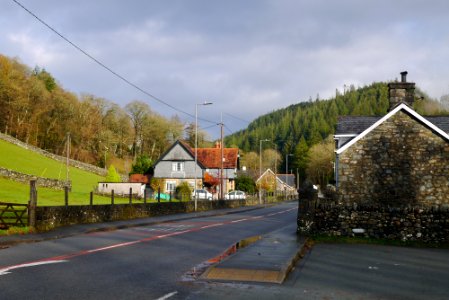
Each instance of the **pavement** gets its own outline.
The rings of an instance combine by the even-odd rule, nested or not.
[[[282,283],[299,259],[304,255],[307,250],[305,239],[296,235],[296,223],[262,236],[259,236],[240,241],[225,251],[223,255],[218,258],[210,259],[209,267],[200,278],[208,280],[231,281],[243,281],[277,283]],[[186,213],[139,219],[109,222],[105,223],[81,224],[57,228],[52,231],[23,235],[0,236],[0,249],[14,246],[23,243],[31,243],[51,240],[89,233],[152,225],[195,218],[216,216],[243,212],[263,208],[264,204],[258,206],[216,210],[203,212]]]

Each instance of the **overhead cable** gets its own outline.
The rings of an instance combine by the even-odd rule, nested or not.
[[[44,21],[31,11],[22,4],[16,0],[11,0],[31,15],[41,23],[57,35],[76,49],[112,74],[134,88],[158,102],[169,107],[174,110],[190,117],[195,118],[194,114],[191,114],[172,105],[148,92],[134,83],[127,79],[123,76],[119,74],[84,50],[73,42],[60,33],[55,29]],[[197,118],[203,121],[211,123],[215,123],[215,122],[202,118]]]

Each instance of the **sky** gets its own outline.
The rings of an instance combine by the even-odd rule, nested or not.
[[[247,127],[248,123],[261,115],[313,98],[326,99],[335,95],[336,89],[343,91],[345,85],[364,86],[374,82],[395,80],[401,71],[408,71],[408,79],[432,97],[438,99],[449,91],[449,0],[337,0],[333,1],[317,0],[111,0],[16,0],[74,44],[114,72],[141,89],[137,89],[111,73],[56,34],[12,0],[0,0],[0,53],[17,59],[32,68],[38,66],[45,69],[54,76],[62,87],[77,94],[91,94],[111,101],[123,107],[131,101],[138,100],[147,103],[153,111],[167,117],[178,115],[184,122],[195,122],[195,110],[198,110],[199,126],[208,132],[211,138],[218,138],[221,130],[216,124],[223,120],[226,135]],[[214,103],[208,106],[201,106],[205,101]]]

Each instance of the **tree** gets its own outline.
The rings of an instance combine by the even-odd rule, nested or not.
[[[134,174],[146,174],[150,173],[151,170],[150,170],[153,163],[153,162],[148,156],[144,155],[141,155],[137,157],[135,162],[132,166],[131,171],[129,174],[129,175]]]
[[[112,165],[110,165],[107,175],[105,179],[106,182],[121,182],[121,178],[119,174],[117,172],[114,166]]]
[[[239,174],[235,179],[235,186],[236,190],[240,190],[245,192],[249,194],[254,194],[256,190],[256,186],[255,182],[253,178],[247,175],[243,174]]]
[[[133,156],[137,156],[138,153],[142,153],[141,145],[143,141],[143,134],[142,130],[144,123],[151,111],[149,106],[145,103],[138,101],[133,101],[126,105],[125,109],[128,113],[134,128]]]
[[[241,159],[241,165],[246,167],[248,173],[256,177],[260,176],[259,175],[259,163],[260,165],[259,159],[259,155],[255,152],[250,152],[246,153],[243,153]]]
[[[263,170],[270,168],[271,169],[276,173],[277,173],[277,168],[279,168],[281,160],[281,154],[277,151],[273,149],[266,149],[263,151],[262,160],[263,158],[262,164]]]
[[[298,169],[299,181],[302,182],[305,180],[306,176],[306,172],[307,166],[309,162],[309,148],[305,139],[303,135],[299,142],[296,146],[294,152],[294,158],[292,164],[292,165],[294,169]]]
[[[313,182],[318,184],[324,186],[332,179],[333,175],[333,167],[335,159],[334,150],[334,143],[333,138],[334,137],[330,136],[321,143],[315,145],[311,148],[309,153],[310,159],[308,166],[306,170],[307,177]]]

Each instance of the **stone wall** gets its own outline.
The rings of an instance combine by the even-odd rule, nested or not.
[[[354,203],[368,205],[423,205],[427,206],[445,204],[449,204],[449,142],[430,130],[404,111],[400,111],[338,156],[338,189],[340,201],[347,204]]]
[[[323,203],[319,204],[312,204],[312,218],[301,218],[298,221],[298,228],[306,229],[307,221],[309,226],[308,233],[331,236],[347,236],[351,237],[358,236],[379,239],[396,240],[406,242],[418,242],[434,244],[449,244],[449,205],[433,207],[425,206],[403,206],[399,207],[356,205],[347,205],[335,203]]]
[[[88,223],[96,223],[149,217],[181,213],[187,213],[194,212],[194,200],[187,202],[171,202],[127,204],[103,205],[95,205],[91,206],[87,205],[79,206],[40,206],[36,207],[36,229],[39,231],[47,231],[59,227],[77,224]],[[208,201],[197,201],[197,211],[206,211],[218,209],[257,205],[259,200],[251,197],[247,200],[230,200]],[[271,200],[273,203],[277,200]]]
[[[46,178],[36,176],[22,173],[0,167],[0,176],[5,177],[11,180],[19,182],[28,184],[32,180],[36,180],[36,186],[41,187],[45,187],[60,190],[64,190],[64,187],[68,185],[69,189],[71,188],[71,181],[67,182],[65,181],[61,181],[56,179]]]
[[[35,152],[50,158],[61,162],[66,164],[66,157],[64,157],[51,153],[39,148],[25,143],[8,135],[0,133],[0,139],[1,139],[18,146]],[[101,176],[106,176],[107,171],[102,168],[89,164],[78,161],[77,160],[69,159],[69,165],[90,172],[94,173]],[[123,178],[127,179],[127,177],[121,177]]]

